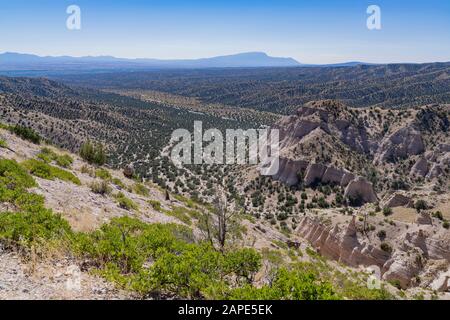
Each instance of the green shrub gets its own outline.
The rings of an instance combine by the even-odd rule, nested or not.
[[[57,164],[58,165],[65,168],[71,168],[72,165],[74,160],[73,159],[70,155],[66,154],[62,155],[58,155],[55,160]]]
[[[1,139],[0,140],[0,148],[7,148],[8,146],[5,140]]]
[[[120,207],[126,210],[138,210],[138,205],[134,203],[131,199],[127,198],[122,192],[120,192],[113,196],[116,198],[116,199]]]
[[[320,197],[317,202],[319,207],[322,208],[329,208],[330,205],[329,204],[325,199],[324,197]]]
[[[112,177],[110,173],[107,169],[102,168],[95,170],[95,175],[96,177],[104,180],[108,180],[108,181],[112,179]]]
[[[153,265],[148,274],[148,291],[160,290],[165,293],[187,298],[192,299],[206,297],[214,288],[226,286],[221,281],[221,273],[223,266],[224,257],[220,253],[216,251],[208,244],[202,244],[198,245],[192,244],[184,247],[181,253],[169,252],[163,252]]]
[[[386,237],[386,231],[384,230],[380,230],[377,234],[378,237],[382,240],[384,240]]]
[[[42,161],[37,160],[33,159],[30,159],[22,163],[23,165],[31,174],[44,179],[50,180],[59,179],[65,181],[69,181],[77,185],[81,185],[80,181],[75,175],[70,172],[64,170],[57,167],[52,166]]]
[[[381,250],[382,250],[388,253],[392,253],[393,250],[391,246],[387,243],[383,242],[383,244],[382,242],[380,246]]]
[[[91,183],[90,187],[92,192],[97,193],[95,194],[105,195],[110,193],[111,192],[111,188],[109,186],[108,182],[104,180],[100,180],[102,181],[95,181]]]
[[[157,211],[161,211],[161,203],[159,201],[155,200],[148,200],[148,202],[153,208],[154,209]]]
[[[74,243],[74,250],[76,254],[95,262],[97,268],[113,270],[119,271],[114,276],[115,280],[120,280],[120,274],[127,274],[132,282],[134,279],[132,273],[139,273],[145,271],[144,263],[150,259],[156,259],[165,252],[179,252],[189,242],[193,242],[193,236],[191,231],[187,228],[171,224],[146,224],[136,219],[128,217],[113,218],[110,223],[104,225],[98,230],[88,234],[77,234]]]
[[[50,163],[56,159],[57,155],[50,149],[46,147],[44,148],[42,148],[40,152],[37,156],[37,158],[46,163]]]
[[[390,280],[389,283],[393,286],[400,290],[402,289],[401,283],[400,280],[396,279],[392,279],[394,280]]]
[[[433,213],[432,216],[442,221],[444,220],[444,219],[443,215],[441,211],[437,211]]]
[[[383,209],[383,214],[384,216],[388,216],[392,215],[393,212],[392,209],[393,208],[385,207]]]
[[[6,213],[0,214],[0,239],[16,245],[30,246],[34,241],[48,240],[46,241],[67,238],[71,235],[72,231],[68,223],[58,215],[56,215],[50,210],[42,208],[33,212]]]
[[[112,181],[112,183],[119,187],[123,189],[126,187],[124,183],[118,178],[113,178]]]
[[[49,164],[53,161],[55,161],[57,165],[58,165],[65,168],[70,168],[73,163],[73,158],[67,154],[61,155],[56,154],[55,152],[50,149],[46,147],[41,149],[41,151],[37,156],[38,159],[44,162]]]
[[[144,196],[149,196],[149,191],[145,186],[140,183],[135,183],[133,186],[133,190],[136,194]]]
[[[443,222],[443,226],[445,229],[449,229],[450,227],[450,225],[449,220],[448,222],[447,220]]]
[[[319,276],[314,271],[293,270],[289,270],[285,268],[281,268],[277,272],[271,285],[265,285],[259,289],[249,285],[233,290],[230,297],[231,299],[246,300],[333,300],[341,298],[335,291],[331,283],[327,281],[320,280]]]
[[[103,145],[99,143],[92,143],[92,142],[88,140],[87,142],[83,143],[80,149],[80,155],[83,159],[91,164],[101,165],[100,166],[105,164],[107,159],[106,152]]]
[[[187,214],[187,210],[185,209],[186,208],[173,206],[172,209],[173,210],[164,211],[164,213],[170,216],[174,217],[188,225],[191,225],[192,223],[190,216]]]
[[[416,201],[414,206],[417,211],[419,211],[428,209],[428,205],[426,201],[424,200],[418,200]]]
[[[25,140],[27,140],[35,144],[40,144],[40,143],[42,139],[37,133],[30,128],[21,126],[19,125],[7,128],[13,133]]]
[[[14,160],[0,159],[0,186],[3,186],[8,189],[11,190],[17,189],[22,190],[36,186],[36,182],[28,173],[25,169]]]
[[[226,272],[236,275],[238,279],[242,279],[249,284],[253,282],[254,275],[258,272],[261,267],[261,255],[253,249],[244,248],[244,249],[232,251],[226,254],[225,261],[225,268]]]

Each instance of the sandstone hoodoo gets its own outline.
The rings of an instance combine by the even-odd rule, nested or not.
[[[450,174],[450,148],[448,132],[433,131],[433,127],[424,125],[420,115],[424,112],[431,118],[436,117],[442,120],[449,111],[449,106],[439,106],[432,110],[430,106],[421,107],[409,112],[408,117],[400,122],[400,114],[405,114],[399,110],[398,116],[390,110],[387,112],[381,109],[357,110],[331,100],[309,102],[290,116],[283,117],[273,127],[280,130],[280,168],[273,178],[290,186],[316,187],[320,185],[341,185],[346,195],[361,203],[374,202],[397,190],[407,189],[421,178],[431,181],[446,181]],[[408,201],[397,196],[388,206],[408,206]],[[375,119],[385,119],[384,125]],[[399,122],[388,121],[391,117]]]
[[[304,182],[305,186],[309,187],[315,185],[316,185],[322,181],[322,178],[324,174],[327,169],[325,165],[319,164],[314,163],[309,165],[305,175]]]
[[[378,201],[377,196],[373,189],[372,185],[368,181],[363,178],[359,177],[351,181],[345,190],[345,194],[344,194],[346,198],[350,199],[350,202],[356,204],[356,205],[366,203],[372,203]]]
[[[0,77],[0,299],[72,298],[205,299],[254,299],[265,297],[273,299],[449,299],[450,255],[450,107],[450,63],[437,64],[341,67],[185,70],[152,70],[129,72],[58,76],[58,80]],[[259,165],[253,163],[214,164],[174,160],[176,133],[185,132],[187,137],[181,155],[206,155],[216,143],[209,143],[206,132],[236,133],[238,144],[254,148],[256,140],[251,137],[240,144],[241,138],[263,128],[279,129],[279,163],[268,157]],[[76,292],[66,292],[67,268],[81,275],[82,289]],[[374,276],[381,282],[375,289],[370,287]],[[214,141],[222,145],[219,138],[228,136],[214,133]]]
[[[377,153],[376,160],[378,162],[386,161],[393,162],[399,159],[404,159],[412,156],[421,154],[425,151],[425,147],[422,139],[422,135],[415,129],[411,127],[406,127],[400,129],[393,133],[389,136],[384,139],[381,144]]]

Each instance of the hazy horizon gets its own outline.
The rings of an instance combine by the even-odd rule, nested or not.
[[[273,57],[290,57],[304,64],[329,64],[356,61],[371,63],[417,63],[450,61],[450,41],[442,41],[450,38],[450,2],[446,0],[414,1],[401,0],[393,2],[386,0],[369,1],[363,0],[323,1],[319,2],[286,0],[278,1],[233,0],[227,1],[203,1],[158,0],[148,1],[137,0],[108,2],[80,0],[76,1],[57,0],[45,0],[33,2],[22,0],[11,2],[0,0],[2,5],[0,13],[0,29],[9,31],[0,33],[0,52],[14,52],[48,56],[113,56],[119,58],[146,58],[167,60],[176,59],[195,59],[229,55],[247,52],[264,52]],[[66,29],[67,6],[77,4],[81,9],[81,30],[70,30]],[[382,30],[367,30],[367,7],[374,4],[381,8]]]
[[[134,60],[144,59],[153,60],[167,61],[184,60],[188,61],[193,60],[211,59],[216,58],[230,56],[235,56],[243,54],[252,53],[262,53],[267,54],[268,57],[273,58],[292,58],[301,65],[325,65],[323,66],[330,65],[341,64],[357,62],[369,64],[415,64],[438,63],[445,63],[450,62],[450,58],[446,60],[436,61],[422,61],[418,62],[410,61],[405,61],[379,62],[356,60],[345,60],[326,63],[306,63],[289,56],[275,56],[263,51],[242,52],[238,52],[226,54],[222,54],[211,56],[204,56],[185,58],[181,57],[176,59],[153,57],[125,57],[115,56],[110,54],[98,55],[73,55],[69,54],[59,55],[42,55],[30,52],[1,51],[0,50],[0,55],[5,54],[33,55],[42,58],[59,58],[63,57],[78,58],[101,58],[103,57],[108,58]]]

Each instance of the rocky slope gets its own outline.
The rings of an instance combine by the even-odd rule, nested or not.
[[[397,283],[401,288],[416,287],[427,287],[442,291],[448,291],[447,277],[450,269],[450,236],[448,221],[450,217],[450,105],[432,105],[409,109],[387,110],[375,108],[353,109],[334,101],[319,101],[309,103],[298,109],[295,114],[283,118],[272,127],[280,131],[280,170],[271,178],[288,186],[294,196],[294,203],[301,202],[299,206],[302,216],[297,217],[295,206],[287,221],[292,217],[294,233],[307,240],[324,256],[351,266],[376,266],[381,272],[383,279]],[[270,196],[263,208],[270,208]],[[342,195],[348,202],[337,201]],[[313,196],[313,202],[305,202]],[[316,200],[323,194],[321,202]],[[349,210],[348,205],[355,207]]]
[[[44,197],[46,207],[61,215],[68,222],[73,230],[79,232],[91,232],[98,229],[113,218],[126,216],[136,218],[146,223],[173,223],[192,227],[194,235],[199,241],[205,237],[204,231],[198,227],[199,212],[193,211],[206,209],[189,199],[172,194],[167,198],[166,191],[149,182],[141,182],[147,191],[144,193],[136,191],[137,180],[129,178],[131,169],[118,170],[103,168],[111,175],[107,179],[110,189],[108,194],[95,193],[91,185],[102,180],[96,174],[96,169],[77,156],[54,146],[46,144],[38,145],[28,142],[6,130],[0,128],[0,160],[7,159],[16,160],[19,164],[30,159],[38,159],[44,147],[59,155],[70,155],[74,160],[70,168],[64,168],[79,179],[80,185],[58,179],[45,179],[34,176],[37,186],[28,191]],[[78,260],[64,252],[53,252],[24,253],[0,246],[0,299],[86,299],[90,300],[101,299],[132,299],[139,298],[134,293],[121,290],[90,272],[83,262]],[[286,244],[288,238],[277,230],[273,230],[256,221],[241,220],[241,227],[245,232],[240,239],[240,245],[263,250],[277,248],[276,243]],[[136,209],[125,208],[112,196],[118,192],[122,193],[137,206]],[[17,211],[14,204],[0,202],[0,213]],[[80,288],[72,286],[75,280],[80,282]],[[301,241],[295,237],[294,241]]]
[[[440,291],[446,291],[450,288],[444,275],[448,274],[450,265],[450,232],[440,227],[439,223],[428,216],[425,220],[419,216],[416,223],[410,224],[399,223],[394,226],[385,227],[386,236],[382,240],[364,231],[363,223],[357,223],[355,216],[345,225],[324,226],[318,218],[306,217],[302,218],[296,231],[300,236],[310,241],[315,248],[323,255],[330,258],[351,266],[375,266],[379,268],[383,279],[398,282],[401,287],[406,288],[413,286],[429,287],[432,283],[434,287],[438,286]],[[371,217],[367,223],[379,223],[381,218]],[[390,249],[379,245],[389,243]]]
[[[427,182],[436,184],[444,190],[448,186],[450,174],[450,145],[449,122],[450,106],[427,106],[410,110],[352,109],[334,101],[311,102],[298,109],[295,114],[281,119],[272,127],[280,131],[280,169],[272,178],[292,186],[301,183],[307,187],[319,184],[328,184],[339,185],[344,188],[346,197],[360,197],[361,202],[377,202],[376,191],[382,195],[390,188],[387,180],[400,176],[411,187],[416,184],[416,177],[422,178]]]

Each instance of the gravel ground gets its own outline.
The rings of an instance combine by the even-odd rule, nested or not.
[[[39,263],[35,264],[33,272],[30,271],[31,263],[25,263],[16,253],[3,251],[5,250],[0,249],[0,300],[98,300],[121,299],[129,299],[133,297],[130,294],[116,289],[102,279],[84,272],[80,272],[77,266],[71,264],[69,260],[54,261],[51,263]]]

